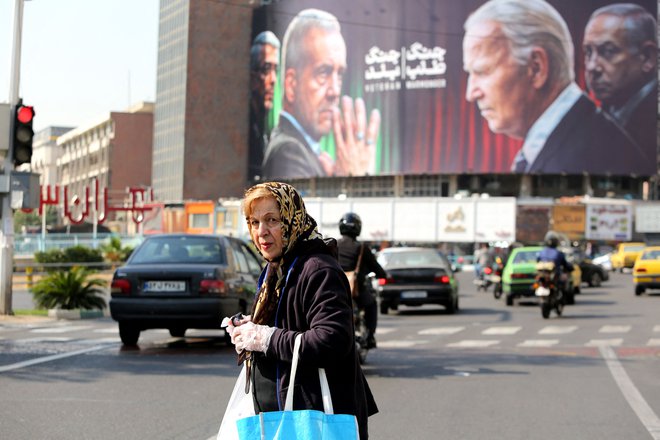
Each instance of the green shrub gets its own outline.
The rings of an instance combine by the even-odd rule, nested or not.
[[[77,265],[69,270],[55,271],[40,280],[33,286],[32,291],[35,303],[40,308],[52,309],[57,308],[68,310],[77,309],[102,309],[106,307],[106,301],[102,296],[107,282],[100,278],[90,278],[93,272]]]
[[[34,256],[36,263],[50,264],[44,268],[49,272],[63,270],[68,270],[71,266],[66,264],[60,265],[55,265],[55,263],[102,263],[104,259],[101,251],[97,249],[93,249],[86,246],[78,245],[63,249],[53,249],[43,252],[35,252]]]
[[[109,242],[101,245],[101,249],[106,261],[114,263],[124,262],[127,260],[134,248],[130,246],[126,246],[122,247],[120,238],[116,236],[111,236]]]

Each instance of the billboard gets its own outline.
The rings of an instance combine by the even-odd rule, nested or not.
[[[654,31],[633,49],[619,41],[624,19],[591,15],[596,10],[614,2],[605,0],[565,0],[508,2],[513,9],[487,9],[495,3],[481,0],[422,0],[415,3],[391,0],[336,1],[286,0],[256,8],[253,18],[253,41],[251,65],[252,102],[250,142],[250,175],[264,179],[327,176],[445,173],[529,173],[533,174],[652,175],[657,172],[656,122],[657,108],[655,0],[639,0],[628,4],[641,8]],[[508,36],[523,29],[533,34],[520,36],[535,43],[520,43],[515,54]],[[551,16],[536,24],[530,16]],[[539,8],[540,14],[524,14],[530,8]],[[479,9],[467,27],[466,19]]]

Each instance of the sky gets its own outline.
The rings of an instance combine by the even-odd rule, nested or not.
[[[159,0],[27,0],[24,4],[19,94],[24,104],[34,106],[35,112],[34,130],[38,131],[49,126],[61,126],[76,127],[101,120],[112,111],[122,111],[140,101],[155,101],[156,89]],[[0,102],[9,102],[13,37],[14,0],[0,0]]]

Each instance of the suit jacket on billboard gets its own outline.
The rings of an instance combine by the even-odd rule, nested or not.
[[[610,116],[596,106],[584,93],[563,118],[555,129],[548,137],[543,148],[529,169],[529,173],[561,174],[559,173],[578,174],[585,172],[596,175],[614,174],[619,175],[635,174],[642,175],[651,175],[656,173],[656,157],[650,158]]]
[[[286,117],[280,116],[278,124],[273,130],[265,155],[262,172],[265,179],[280,178],[302,178],[320,176],[327,176],[316,154],[307,143],[302,135]]]
[[[657,81],[654,81],[653,88],[631,111],[627,116],[626,121],[621,121],[621,124],[628,133],[641,147],[648,157],[655,158],[657,154],[657,98],[658,94],[657,85]]]

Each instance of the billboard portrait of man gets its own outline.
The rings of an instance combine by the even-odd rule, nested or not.
[[[656,150],[656,132],[648,129],[656,124],[657,112],[657,27],[655,17],[639,5],[628,3],[618,3],[602,7],[593,12],[586,26],[583,41],[583,47],[586,83],[589,89],[600,102],[602,107],[612,115],[642,147],[647,155],[654,157]]]
[[[263,31],[256,36],[252,44],[250,54],[250,132],[249,136],[250,158],[248,164],[249,178],[254,180],[260,176],[265,149],[267,145],[269,137],[265,129],[266,118],[268,113],[273,107],[274,92],[279,65],[280,49],[280,41],[272,31]]]
[[[347,49],[338,20],[330,13],[316,9],[306,9],[299,12],[290,23],[285,33],[282,46],[283,67],[282,76],[282,111],[265,153],[263,172],[264,178],[291,178],[338,175],[365,175],[373,165],[374,145],[377,139],[380,125],[380,113],[376,110],[372,111],[368,121],[366,108],[363,100],[341,95],[343,77],[346,70]],[[320,139],[330,133],[334,135],[336,158],[321,150]]]
[[[464,25],[463,52],[463,65],[468,77],[465,98],[470,102],[476,103],[482,116],[486,120],[491,131],[525,140],[511,166],[511,171],[518,173],[557,173],[625,174],[633,170],[643,170],[652,174],[656,158],[647,157],[640,148],[620,127],[614,120],[599,109],[582,91],[574,80],[574,49],[571,35],[564,20],[554,7],[542,0],[489,0],[469,15]]]

